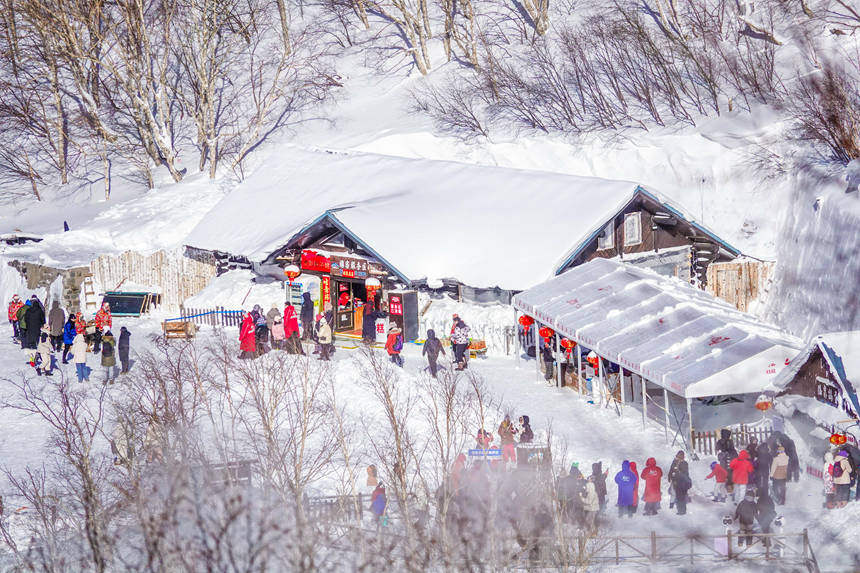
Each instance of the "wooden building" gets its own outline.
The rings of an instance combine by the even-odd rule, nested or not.
[[[631,198],[599,228],[593,231],[577,244],[557,270],[556,275],[596,258],[615,258],[642,268],[649,268],[663,275],[674,276],[701,286],[707,284],[707,271],[710,263],[730,261],[739,256],[740,252],[708,229],[685,216],[680,210],[641,186],[637,186]]]
[[[824,334],[816,337],[786,366],[774,383],[778,387],[777,400],[781,397],[792,404],[794,409],[812,418],[819,425],[829,428],[841,420],[857,420],[860,407],[855,384],[860,380],[860,331]]]

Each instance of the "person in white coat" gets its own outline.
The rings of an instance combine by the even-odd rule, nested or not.
[[[583,508],[585,516],[585,527],[592,532],[596,530],[596,518],[600,508],[600,504],[593,478],[589,477],[586,484],[585,492],[582,496],[583,502]]]
[[[50,331],[46,325],[41,330],[39,341],[36,350],[41,361],[39,366],[35,369],[40,377],[43,373],[47,376],[52,376],[52,364],[53,346]]]
[[[71,350],[73,355],[73,361],[75,365],[78,382],[82,382],[89,381],[89,373],[86,361],[87,359],[88,346],[84,336],[82,333],[76,334],[72,344]]]

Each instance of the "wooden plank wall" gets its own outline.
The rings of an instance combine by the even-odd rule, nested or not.
[[[707,269],[707,291],[715,296],[732,304],[741,311],[747,312],[751,303],[757,299],[765,292],[773,271],[774,263],[748,260],[749,261],[739,261],[715,263],[710,264]]]
[[[182,251],[167,251],[161,250],[148,255],[128,251],[118,256],[100,256],[90,264],[90,270],[96,282],[105,290],[112,290],[122,282],[135,284],[160,289],[162,296],[161,307],[166,310],[178,311],[185,299],[196,294],[208,285],[211,279],[215,277],[216,269],[214,265],[203,261],[183,256]]]

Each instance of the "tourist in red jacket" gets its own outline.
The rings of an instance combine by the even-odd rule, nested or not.
[[[707,475],[705,479],[709,479],[713,477],[715,480],[715,484],[713,494],[713,500],[719,502],[726,502],[727,494],[726,484],[728,473],[726,469],[716,461],[710,463],[711,473]]]
[[[108,302],[103,302],[102,307],[96,312],[94,320],[96,330],[94,336],[94,342],[93,353],[99,353],[101,344],[102,333],[112,327],[112,319],[110,310],[110,306]]]
[[[738,497],[744,498],[745,496],[750,475],[754,472],[754,467],[749,458],[749,454],[747,450],[741,450],[737,458],[731,461],[729,466],[732,471],[732,480],[735,485],[732,495],[733,501]]]
[[[14,294],[10,303],[9,303],[7,315],[8,317],[8,321],[12,324],[13,332],[13,339],[18,340],[20,336],[18,319],[17,316],[18,311],[24,306],[24,303],[17,294]]]
[[[294,306],[289,303],[285,308],[283,318],[286,351],[291,354],[305,354],[301,343],[300,336],[298,318]]]
[[[256,357],[256,345],[255,326],[254,321],[250,313],[246,313],[245,317],[240,328],[239,338],[240,344],[240,358],[246,359]]]
[[[661,499],[661,480],[663,473],[661,468],[657,466],[655,458],[652,457],[647,459],[646,466],[643,470],[640,477],[645,481],[645,485],[642,498],[645,503],[645,509],[642,515],[657,515],[658,510]]]

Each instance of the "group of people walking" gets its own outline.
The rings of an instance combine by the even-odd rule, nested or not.
[[[42,302],[34,294],[24,303],[16,293],[9,304],[7,315],[13,330],[13,340],[20,343],[22,349],[35,351],[30,362],[38,375],[53,376],[56,364],[55,353],[61,353],[61,364],[75,363],[76,375],[79,382],[89,381],[91,371],[87,363],[87,354],[100,354],[100,363],[105,371],[105,383],[113,383],[120,373],[128,373],[130,366],[130,332],[124,325],[121,329],[118,342],[111,331],[112,319],[109,302],[104,302],[90,323],[86,321],[81,312],[73,313],[64,311],[57,300],[53,302],[50,312],[46,315]],[[121,370],[117,370],[117,357],[121,365]]]

